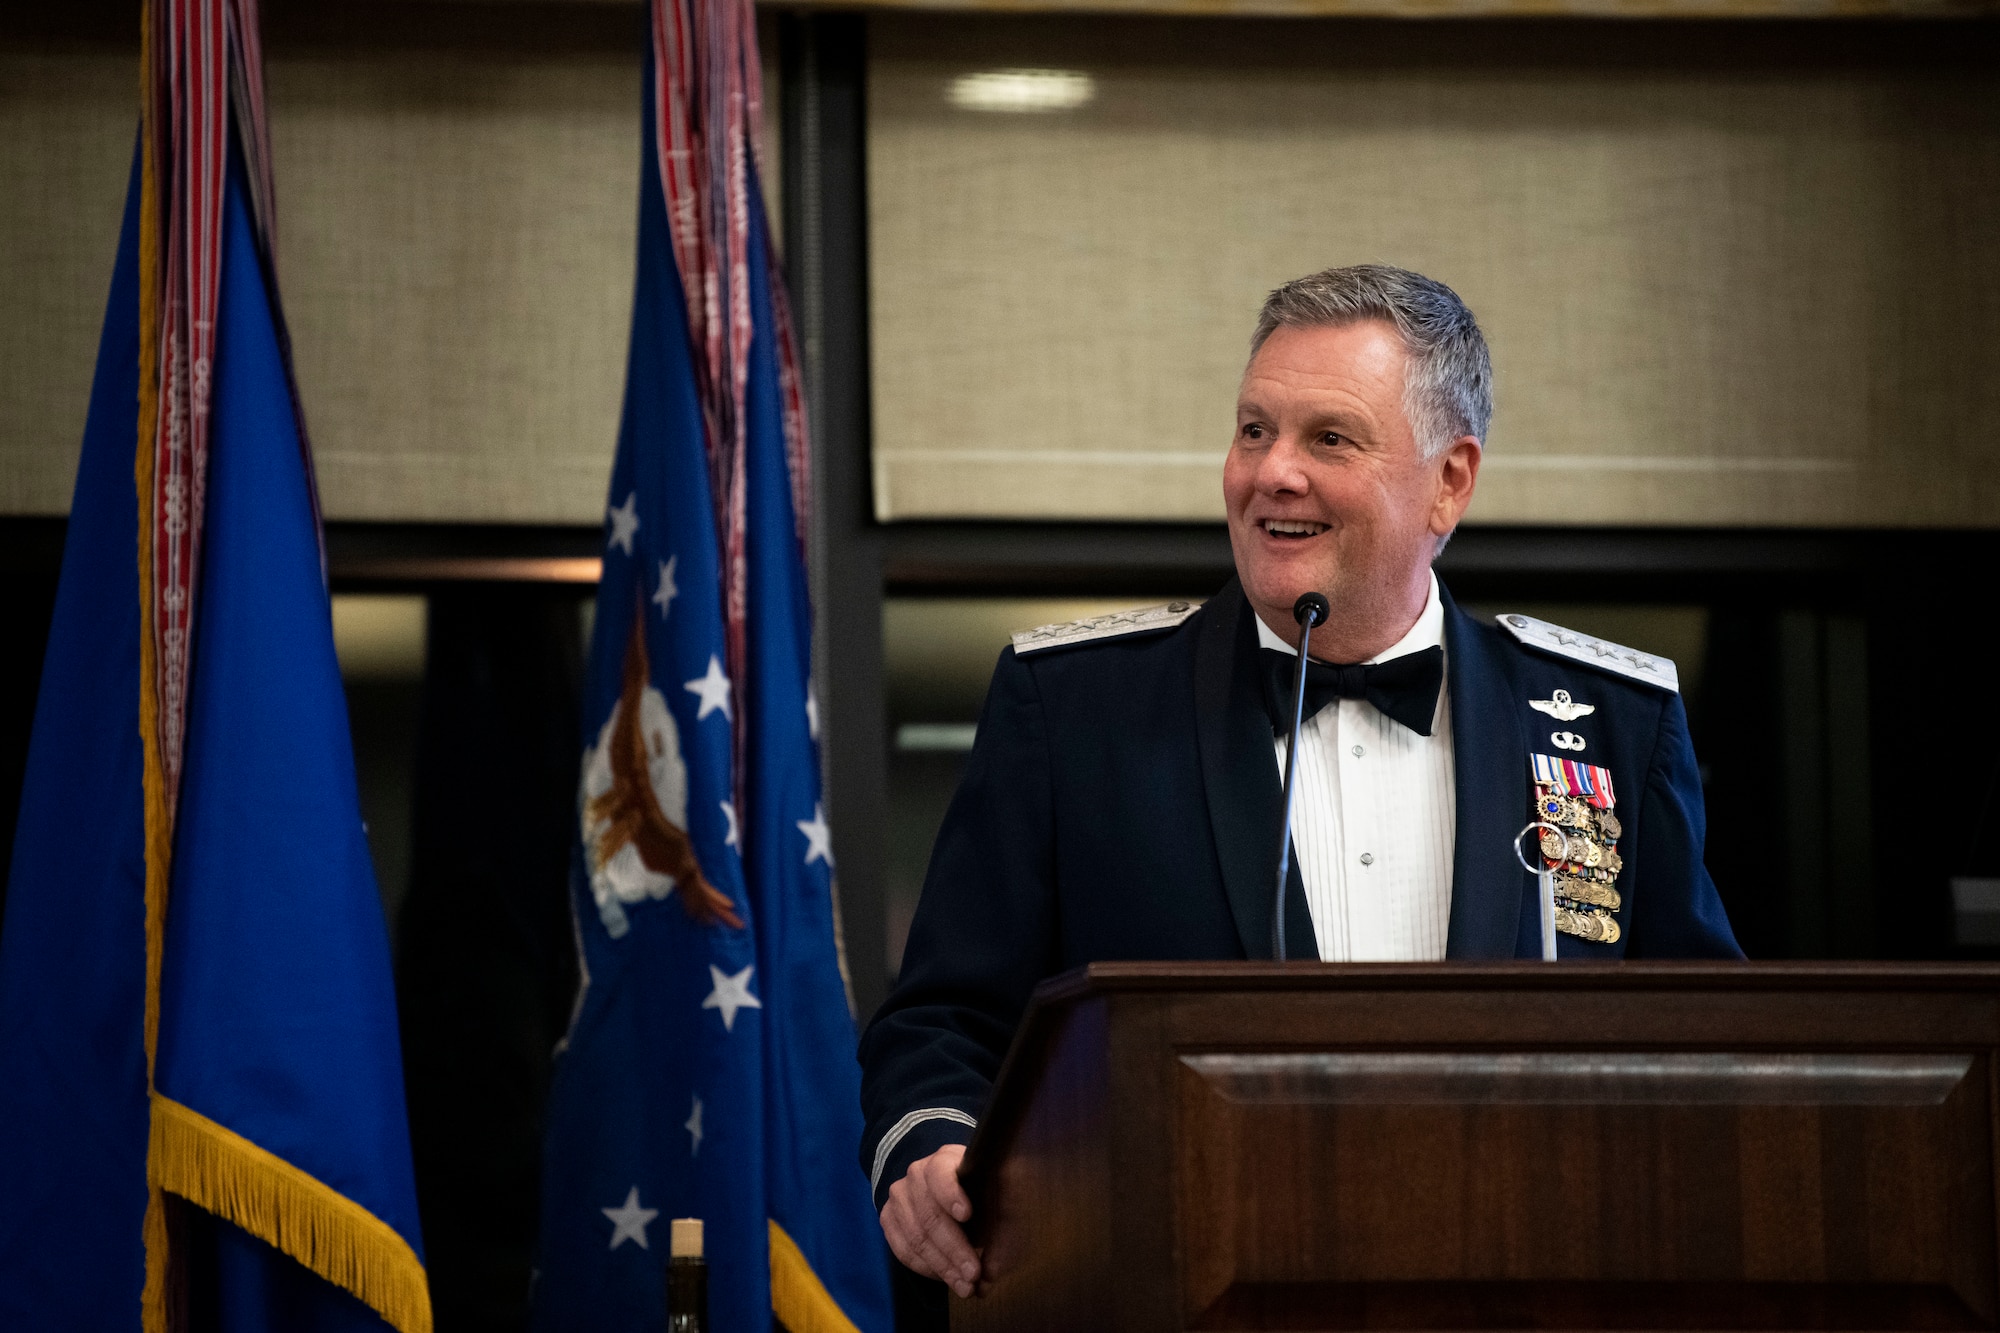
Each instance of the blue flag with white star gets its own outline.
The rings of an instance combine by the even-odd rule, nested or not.
[[[854,1027],[839,970],[831,847],[822,805],[809,669],[811,616],[787,435],[778,302],[753,166],[748,179],[747,305],[752,327],[745,362],[740,470],[718,482],[711,460],[712,409],[705,414],[699,352],[668,226],[655,119],[646,116],[637,279],[623,419],[607,505],[606,543],[588,673],[571,889],[583,981],[548,1103],[533,1323],[538,1330],[657,1330],[664,1327],[668,1219],[693,1216],[705,1221],[711,1329],[889,1330],[887,1256],[852,1146],[860,1134]],[[729,483],[740,497],[741,543],[731,543],[715,497]],[[731,550],[744,594],[730,612]],[[654,63],[648,62],[645,105],[654,107]]]

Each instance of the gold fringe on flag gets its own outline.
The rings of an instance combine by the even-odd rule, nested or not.
[[[192,1109],[156,1093],[153,1099],[152,1157],[160,1186],[274,1246],[324,1279],[358,1297],[401,1333],[432,1333],[432,1313],[424,1267],[409,1244],[386,1222],[314,1177]]]
[[[775,1220],[769,1220],[770,1283],[774,1316],[788,1333],[859,1333],[857,1326],[847,1317],[827,1291],[798,1246]]]

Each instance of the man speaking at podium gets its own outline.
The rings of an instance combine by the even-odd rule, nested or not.
[[[956,1170],[1034,985],[1089,961],[1269,958],[1301,594],[1323,593],[1331,613],[1311,634],[1285,914],[1289,957],[1346,962],[1543,957],[1541,885],[1518,857],[1515,839],[1531,821],[1553,883],[1559,959],[1741,957],[1703,858],[1704,802],[1672,662],[1517,614],[1481,623],[1457,608],[1430,568],[1473,496],[1492,404],[1489,353],[1472,313],[1447,286],[1408,271],[1371,265],[1322,271],[1273,291],[1258,320],[1222,478],[1237,578],[1198,609],[1182,603],[1017,634],[994,674],[964,778],[940,830],[895,990],[863,1036],[864,1168],[870,1172],[885,1234],[903,1265],[969,1295],[980,1265],[961,1228],[971,1213]]]

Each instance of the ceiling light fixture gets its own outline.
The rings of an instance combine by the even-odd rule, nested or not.
[[[1007,69],[964,74],[951,81],[948,100],[957,108],[972,111],[1022,113],[1065,111],[1082,107],[1093,100],[1096,90],[1093,78],[1080,71],[1053,69]]]

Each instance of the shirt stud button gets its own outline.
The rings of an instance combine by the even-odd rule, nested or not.
[[[1372,865],[1374,860],[1372,853],[1365,852],[1360,855],[1359,859],[1362,865],[1367,866]]]
[[[1361,745],[1357,744],[1352,747],[1351,753],[1356,757],[1362,757],[1365,752],[1365,748]]]

